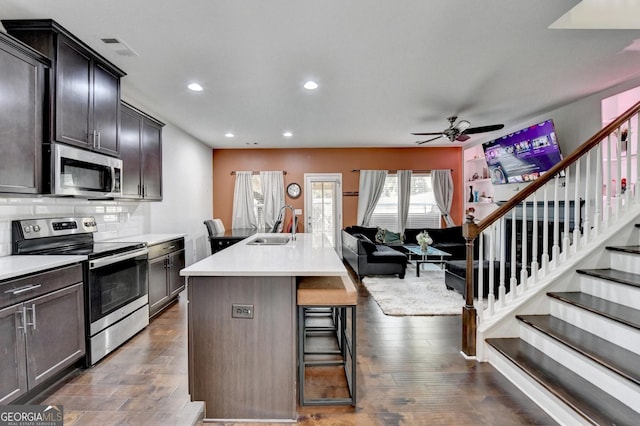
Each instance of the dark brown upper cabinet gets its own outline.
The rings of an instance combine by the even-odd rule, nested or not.
[[[119,124],[120,78],[127,75],[53,20],[5,20],[1,22],[10,34],[34,48],[49,58],[52,63],[52,71],[50,79],[51,97],[49,112],[49,132],[51,141],[65,143],[119,157]]]
[[[36,194],[41,192],[41,184],[43,128],[46,82],[49,60],[32,49],[12,37],[0,32],[0,193],[11,193]]]
[[[121,158],[123,163],[122,180],[122,186],[123,198],[140,199],[151,201],[162,201],[162,128],[164,124],[127,103],[122,102],[121,111]]]

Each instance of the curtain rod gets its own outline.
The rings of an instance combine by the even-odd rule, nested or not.
[[[419,173],[428,173],[434,171],[432,170],[411,170],[412,172]],[[358,169],[352,169],[352,172],[359,172],[362,170]],[[391,173],[396,172],[399,170],[386,170]],[[451,171],[453,171],[453,169],[448,169]]]
[[[258,174],[261,172],[259,171],[252,171],[252,174]],[[236,175],[236,171],[231,171],[230,175]],[[287,175],[287,172],[286,171],[282,171],[283,173],[283,175]]]

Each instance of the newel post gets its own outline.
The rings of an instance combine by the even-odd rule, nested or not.
[[[477,313],[474,304],[474,290],[473,286],[474,278],[474,269],[473,265],[474,255],[474,241],[478,234],[478,228],[474,221],[474,215],[467,215],[466,221],[463,225],[463,235],[466,241],[466,290],[465,303],[462,314],[462,351],[466,356],[471,357],[476,356],[476,341],[477,319]]]

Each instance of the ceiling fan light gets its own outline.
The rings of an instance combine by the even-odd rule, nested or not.
[[[469,121],[465,120],[461,120],[455,127],[460,133],[464,132],[465,130],[469,128],[471,124]]]

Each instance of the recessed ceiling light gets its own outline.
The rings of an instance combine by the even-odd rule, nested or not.
[[[318,83],[314,81],[310,80],[305,83],[303,87],[308,90],[314,90],[318,88]]]
[[[225,133],[225,137],[229,138],[233,138],[235,136],[234,133],[230,132],[226,132],[228,133]]]
[[[203,91],[203,87],[200,84],[196,83],[190,83],[187,87],[191,90],[196,92]]]
[[[289,131],[287,131],[283,133],[283,136],[286,137],[292,137],[293,135],[293,133]]]

